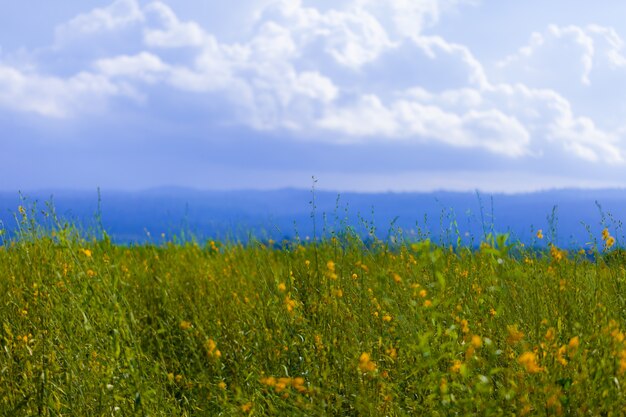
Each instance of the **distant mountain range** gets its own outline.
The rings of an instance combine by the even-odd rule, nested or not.
[[[487,194],[448,192],[416,193],[349,193],[288,189],[272,191],[202,191],[179,188],[161,188],[138,192],[102,191],[99,205],[98,192],[48,191],[26,192],[24,202],[17,192],[0,192],[0,220],[8,231],[15,231],[17,207],[21,204],[31,208],[34,202],[38,211],[46,209],[46,202],[52,202],[59,217],[77,224],[86,230],[95,230],[100,206],[101,224],[114,241],[122,243],[160,242],[164,233],[166,239],[219,239],[246,240],[251,237],[274,240],[328,236],[349,226],[365,237],[374,229],[379,238],[388,238],[391,230],[415,238],[426,235],[445,243],[456,243],[459,236],[464,244],[476,245],[488,232],[510,232],[514,238],[526,243],[532,243],[537,229],[541,229],[546,237],[540,244],[552,240],[561,246],[581,246],[599,236],[602,229],[607,226],[620,243],[624,241],[622,222],[626,217],[626,190],[559,190],[520,194]]]

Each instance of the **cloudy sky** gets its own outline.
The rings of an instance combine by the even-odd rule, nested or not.
[[[311,187],[311,175],[317,176],[319,188],[346,191],[480,190],[515,192],[549,188],[626,186],[626,22],[626,2],[612,0],[596,3],[580,0],[384,0],[240,0],[234,3],[212,0],[145,1],[141,0],[66,0],[59,2],[0,0],[0,190],[73,189],[141,189],[162,186],[181,186],[205,189]]]

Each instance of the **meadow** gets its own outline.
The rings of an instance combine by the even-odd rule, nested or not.
[[[320,239],[279,242],[251,240],[247,243],[164,239],[136,246],[115,245],[106,235],[91,238],[67,223],[43,228],[21,206],[16,219],[20,227],[16,235],[0,229],[0,415],[87,416],[339,415],[344,416],[479,415],[624,415],[626,404],[622,389],[626,382],[626,272],[623,254],[609,229],[602,230],[602,240],[579,250],[561,250],[538,230],[535,239],[544,249],[518,243],[503,234],[485,234],[479,248],[433,243],[426,236],[416,240],[364,238],[347,227]]]

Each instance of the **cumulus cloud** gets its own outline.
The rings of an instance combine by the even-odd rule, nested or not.
[[[117,31],[134,24],[143,20],[144,16],[137,1],[133,0],[115,0],[112,4],[103,8],[97,8],[87,13],[79,15],[68,22],[58,27],[56,31],[57,40],[61,41],[73,39],[82,36],[103,32]]]
[[[458,0],[388,1],[346,0],[324,10],[298,0],[276,0],[260,10],[247,38],[236,42],[225,43],[197,22],[180,19],[172,7],[159,0],[142,5],[136,0],[115,0],[111,5],[82,14],[57,29],[55,43],[45,55],[83,57],[75,60],[76,70],[70,75],[47,74],[42,70],[25,71],[0,62],[0,106],[18,111],[33,112],[46,117],[79,117],[87,109],[103,109],[111,100],[130,99],[151,112],[151,94],[165,88],[200,96],[232,110],[233,124],[242,124],[257,130],[277,132],[295,138],[341,143],[398,142],[476,149],[507,158],[539,158],[549,152],[565,152],[574,157],[593,162],[624,163],[624,150],[617,127],[606,128],[591,115],[579,112],[566,97],[574,84],[589,90],[598,83],[597,71],[618,73],[626,68],[622,39],[614,29],[593,25],[587,27],[550,25],[544,32],[532,34],[529,43],[499,62],[495,69],[487,70],[467,46],[424,32],[434,26],[445,13],[473,2]]]
[[[0,64],[0,105],[6,107],[22,111],[31,112],[47,117],[58,118],[68,117],[75,112],[95,112],[101,110],[105,103],[105,98],[119,96],[133,97],[136,92],[130,87],[124,84],[115,84],[106,77],[86,72],[81,72],[67,79],[25,73]]]

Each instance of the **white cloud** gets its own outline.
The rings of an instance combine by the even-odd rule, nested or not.
[[[575,25],[562,27],[555,25],[549,25],[545,33],[533,33],[528,44],[519,49],[517,53],[509,56],[498,63],[498,67],[526,73],[526,78],[532,78],[538,87],[554,86],[555,77],[573,75],[578,76],[578,81],[584,85],[590,85],[590,74],[593,68],[595,50],[594,39],[583,29]],[[565,62],[569,67],[566,74],[556,74],[563,69]],[[570,86],[573,80],[567,78],[567,82]]]
[[[148,46],[155,47],[173,48],[189,46],[194,47],[202,46],[205,41],[207,36],[205,32],[197,23],[191,22],[180,22],[178,18],[171,8],[160,2],[154,2],[145,7],[144,13],[149,18],[154,16],[160,28],[146,28],[144,34],[144,41]]]
[[[319,123],[322,128],[341,132],[352,136],[383,137],[406,141],[437,142],[456,147],[469,148],[482,148],[494,153],[513,157],[522,156],[528,152],[529,134],[519,121],[494,109],[482,111],[470,110],[461,114],[449,111],[435,105],[421,103],[415,100],[397,100],[386,107],[376,96],[364,96],[352,108],[331,108]]]
[[[404,37],[410,37],[419,36],[425,28],[435,25],[440,19],[442,14],[463,4],[476,4],[476,1],[466,0],[388,0],[383,2],[375,0],[356,0],[355,3],[358,7],[368,10],[382,20],[389,20],[388,27],[399,36]]]
[[[133,56],[124,55],[112,58],[101,59],[95,62],[94,66],[101,74],[110,78],[119,77],[126,77],[137,78],[149,83],[155,83],[160,79],[162,74],[171,71],[170,66],[166,64],[156,55],[147,52],[143,52]]]
[[[292,137],[346,143],[400,141],[414,143],[433,143],[458,148],[473,148],[510,158],[535,158],[560,151],[588,161],[622,163],[624,148],[617,129],[604,127],[596,118],[581,112],[566,97],[572,83],[590,91],[598,82],[597,71],[622,72],[626,67],[622,37],[613,29],[595,25],[586,27],[550,25],[545,32],[532,34],[529,43],[501,62],[496,70],[488,71],[467,46],[422,31],[436,24],[442,14],[470,1],[440,0],[394,0],[384,3],[367,0],[344,1],[324,11],[295,0],[278,0],[260,12],[248,38],[235,43],[225,43],[195,21],[182,21],[165,2],[152,2],[142,7],[136,0],[117,0],[110,5],[79,16],[59,28],[53,51],[60,59],[75,53],[77,40],[104,33],[112,35],[107,44],[85,44],[90,50],[88,65],[65,77],[21,70],[0,63],[0,106],[50,117],[78,116],[95,105],[99,108],[116,97],[146,98],[138,103],[151,112],[150,92],[165,86],[188,94],[206,95],[206,100],[221,103],[236,119],[229,121],[256,129],[282,131]],[[125,33],[122,53],[115,35]],[[394,78],[404,69],[402,84]]]
[[[65,24],[57,28],[56,33],[57,40],[62,42],[83,36],[103,32],[117,31],[121,29],[137,23],[143,21],[143,14],[136,0],[115,0],[112,4],[106,7],[93,9],[91,12],[79,15]]]
[[[116,85],[103,76],[84,72],[66,79],[23,73],[13,68],[7,67],[0,64],[0,105],[22,111],[31,112],[47,117],[60,118],[67,117],[76,111],[88,112],[99,111],[104,104],[101,98],[117,96],[133,96],[135,91],[124,85]]]

